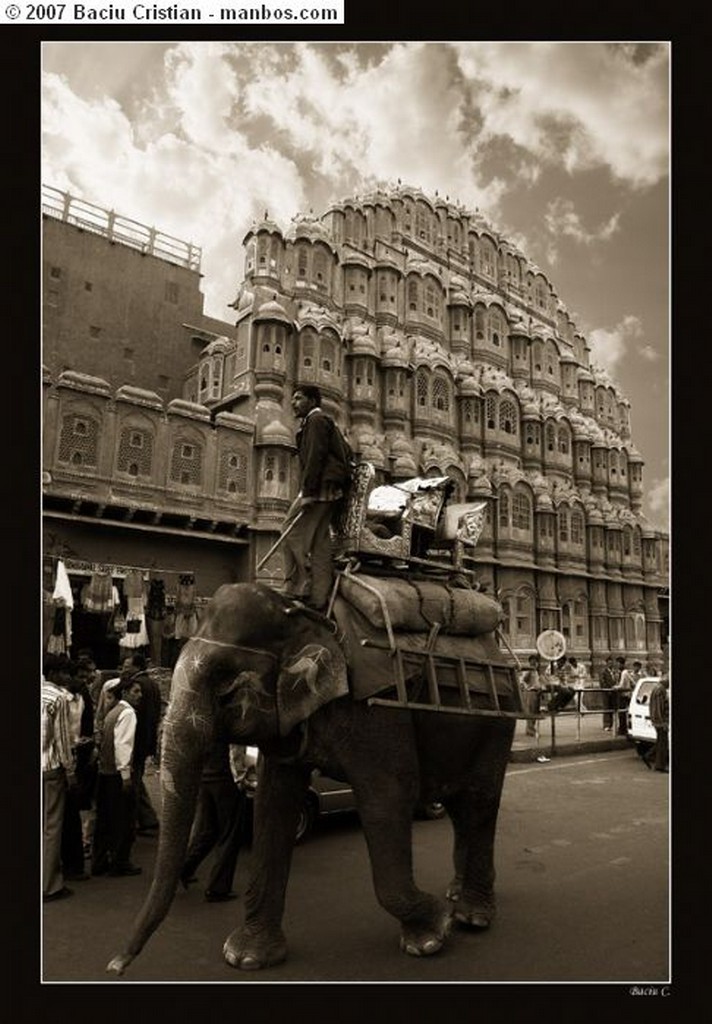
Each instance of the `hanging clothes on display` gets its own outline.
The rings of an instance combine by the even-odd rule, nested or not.
[[[146,610],[147,623],[150,645],[150,656],[154,665],[160,666],[162,655],[163,623],[166,614],[165,601],[165,585],[163,579],[150,579],[148,599]]]
[[[144,600],[144,584],[142,574],[139,570],[132,570],[127,575],[124,581],[124,594],[127,606],[126,619],[126,632],[119,640],[119,647],[132,650],[150,644],[146,626]]]
[[[198,627],[198,618],[195,600],[195,579],[194,574],[180,574],[175,603],[175,638],[180,639],[186,639],[194,635]]]
[[[182,642],[177,640],[175,636],[175,612],[172,605],[167,605],[165,616],[162,623],[162,667],[174,668],[178,657],[180,647]]]
[[[81,598],[81,604],[85,611],[96,613],[111,613],[114,608],[114,588],[111,574],[109,570],[95,570],[88,584],[82,589]]]
[[[74,604],[73,596],[69,579],[64,562],[58,559],[54,590],[52,594],[52,601],[56,608],[52,632],[49,638],[47,648],[48,652],[56,654],[69,653],[72,639],[71,614]]]

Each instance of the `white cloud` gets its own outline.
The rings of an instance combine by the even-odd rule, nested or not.
[[[573,202],[569,200],[558,197],[548,203],[545,212],[545,222],[548,229],[554,236],[565,236],[573,238],[576,242],[586,245],[590,245],[595,242],[609,240],[618,230],[620,215],[616,213],[594,231],[587,230],[584,226]]]
[[[649,362],[657,362],[660,358],[660,353],[649,344],[641,347],[638,350],[639,355],[645,360]]]
[[[591,351],[591,362],[597,364],[609,372],[614,370],[629,351],[634,340],[642,336],[643,330],[641,321],[638,317],[631,315],[626,315],[621,322],[611,329],[605,328],[595,328],[587,333]]]
[[[563,166],[569,172],[606,165],[614,177],[636,187],[653,185],[668,173],[669,143],[668,108],[668,47],[664,44],[650,49],[647,60],[637,62],[629,46],[579,43],[468,43],[456,44],[460,65],[474,92],[473,102],[480,108],[483,138],[506,136],[542,161]]]
[[[668,529],[670,506],[670,478],[666,477],[661,479],[654,479],[647,491],[647,500],[649,509],[655,525],[662,529]]]

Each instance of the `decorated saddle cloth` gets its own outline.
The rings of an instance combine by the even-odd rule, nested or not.
[[[382,578],[359,574],[358,579],[342,575],[339,587],[341,597],[380,629],[387,629],[386,615],[393,630],[416,633],[429,632],[434,624],[439,624],[442,633],[472,637],[493,631],[502,619],[502,608],[495,600],[477,591],[449,586],[438,581],[411,581],[405,578]]]
[[[454,694],[459,688],[457,664],[449,659],[465,659],[464,672],[467,688],[477,706],[491,708],[489,668],[502,706],[508,710],[517,706],[520,699],[517,689],[516,675],[510,669],[510,661],[497,645],[493,632],[476,636],[456,636],[439,634],[431,648],[439,686],[445,703],[448,691]],[[396,663],[393,655],[387,650],[364,645],[364,640],[388,647],[388,635],[373,619],[339,596],[334,603],[333,614],[341,633],[341,644],[348,666],[351,692],[354,699],[361,700],[392,689],[396,683]],[[401,630],[395,636],[409,700],[428,703],[425,661],[419,654],[428,649],[428,633]]]

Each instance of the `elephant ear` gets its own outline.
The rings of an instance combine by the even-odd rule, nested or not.
[[[310,643],[289,654],[283,662],[277,685],[277,697],[280,735],[285,736],[299,723],[311,716],[320,706],[348,693],[347,670],[344,656],[337,644],[327,646],[316,643]]]

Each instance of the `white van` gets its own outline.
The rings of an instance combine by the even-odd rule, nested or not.
[[[656,742],[656,731],[650,720],[649,700],[652,690],[659,681],[659,677],[643,677],[638,680],[632,693],[627,712],[627,726],[628,736],[634,743],[638,753],[643,754]]]

